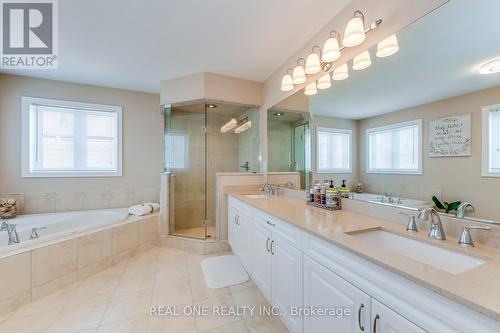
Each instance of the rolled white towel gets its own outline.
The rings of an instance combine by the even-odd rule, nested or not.
[[[161,206],[157,203],[149,202],[148,203],[144,203],[137,205],[131,206],[129,209],[129,213],[130,215],[141,216],[156,212],[158,212]]]

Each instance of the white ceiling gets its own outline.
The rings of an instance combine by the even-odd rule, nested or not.
[[[212,72],[251,80],[264,81],[314,34],[330,21],[350,0],[342,0],[196,0],[59,0],[59,70],[20,71],[2,70],[2,72],[149,92],[159,92],[159,81],[201,72]]]
[[[435,101],[494,86],[500,85],[500,73],[489,75],[478,75],[478,69],[482,63],[500,56],[500,30],[498,26],[498,13],[500,13],[500,1],[496,0],[471,1],[467,0],[453,0],[409,26],[398,33],[400,52],[388,58],[375,58],[375,50],[370,50],[373,64],[370,68],[357,72],[350,69],[350,77],[343,81],[333,81],[332,87],[310,98],[310,111],[314,114],[355,119],[362,119]]]

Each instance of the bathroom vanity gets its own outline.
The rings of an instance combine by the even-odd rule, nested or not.
[[[307,205],[304,200],[286,196],[254,196],[234,193],[229,195],[228,216],[229,245],[269,303],[278,308],[283,322],[291,332],[319,333],[324,332],[403,332],[500,332],[500,287],[492,282],[500,278],[500,250],[479,246],[472,249],[464,249],[458,246],[453,234],[445,241],[428,240],[425,230],[412,234],[404,230],[406,226],[347,211],[331,212]],[[408,253],[396,251],[400,242],[408,248]],[[323,309],[326,313],[314,315],[310,313],[314,309]]]

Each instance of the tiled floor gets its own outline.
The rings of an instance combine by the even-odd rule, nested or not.
[[[217,332],[263,332],[276,333],[288,332],[279,319],[265,316],[155,316],[149,316],[150,306],[176,305],[181,312],[185,305],[207,306],[208,307],[224,305],[250,306],[269,305],[251,281],[227,288],[211,289],[206,286],[203,279],[200,263],[206,256],[186,252],[174,249],[156,248],[143,253],[76,284],[22,307],[12,314],[0,317],[0,333],[29,333],[33,332],[90,333],[114,332],[121,333],[150,332],[154,333]]]

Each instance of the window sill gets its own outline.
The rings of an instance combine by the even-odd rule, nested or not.
[[[335,170],[324,170],[316,171],[317,174],[352,174],[352,170],[351,169],[347,170],[341,170],[337,169]]]
[[[23,172],[22,178],[67,178],[102,177],[121,177],[123,172],[119,171],[105,172],[106,171],[86,172],[42,172],[36,171],[34,172]]]
[[[421,171],[386,171],[372,170],[365,173],[370,174],[375,174],[402,175],[415,175],[420,176],[424,173]]]

